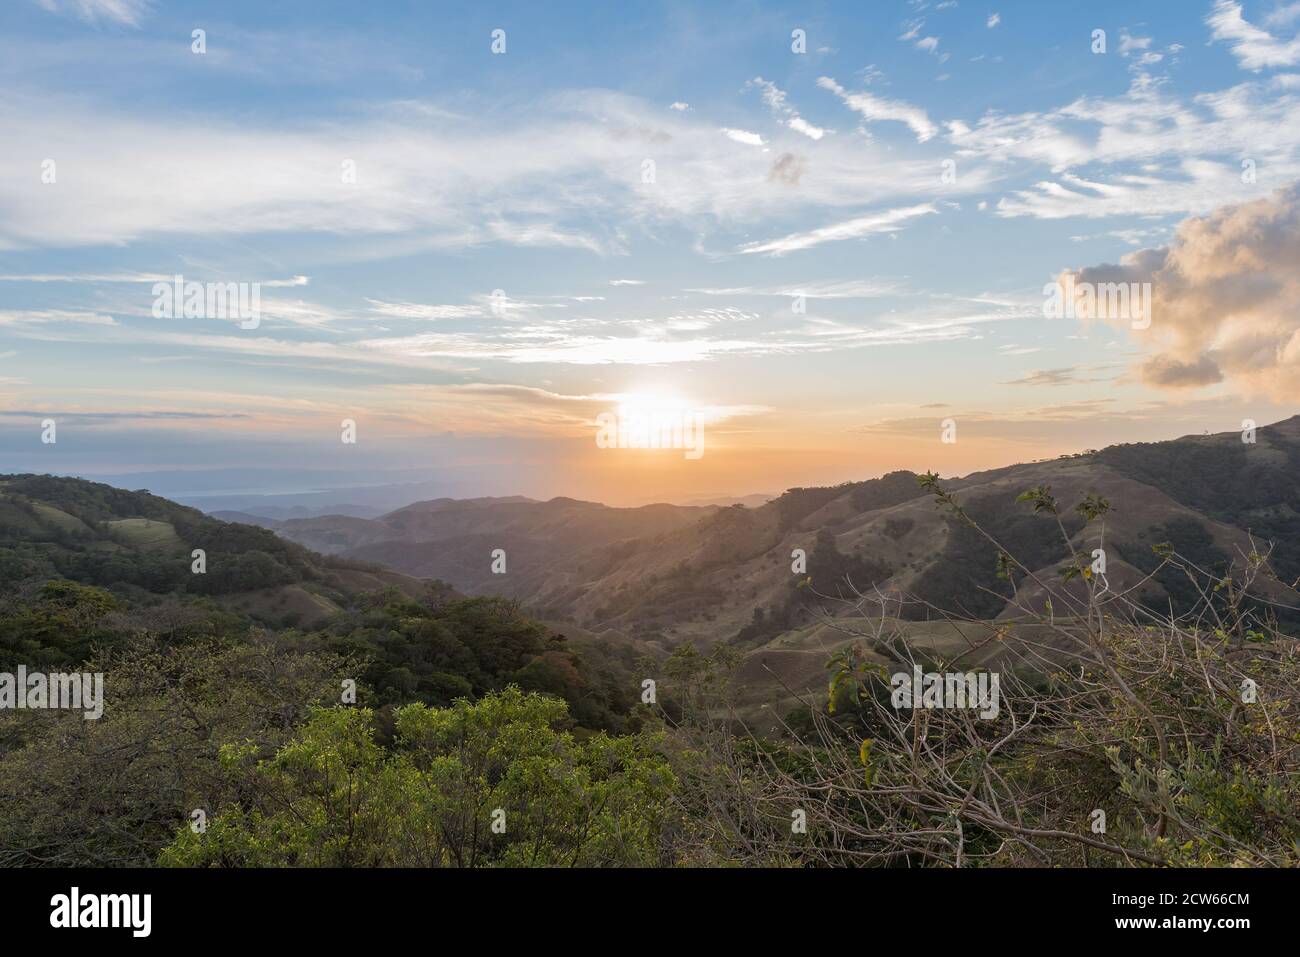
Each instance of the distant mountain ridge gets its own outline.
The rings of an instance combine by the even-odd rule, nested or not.
[[[917,600],[900,608],[901,617],[922,619],[942,610],[990,620],[1019,613],[1007,602],[1012,584],[998,578],[996,549],[935,505],[912,472],[895,472],[880,478],[824,488],[795,488],[759,507],[649,505],[629,510],[574,500],[439,499],[410,505],[374,519],[334,516],[279,522],[276,533],[315,550],[378,563],[411,575],[440,578],[469,593],[500,594],[519,599],[546,617],[672,645],[686,638],[707,643],[731,637],[754,643],[807,623],[790,556],[803,548],[812,582],[823,593],[855,587]],[[1165,541],[1210,567],[1230,567],[1268,540],[1275,544],[1271,565],[1287,583],[1300,577],[1300,416],[1258,429],[1253,444],[1236,432],[1119,446],[1047,461],[1009,466],[943,481],[968,511],[1024,563],[1052,581],[1069,553],[1053,520],[1015,502],[1018,493],[1046,483],[1058,498],[1074,547],[1086,553],[1105,547],[1111,588],[1137,585],[1158,564],[1151,547]],[[1089,493],[1105,497],[1113,506],[1104,523],[1104,542],[1071,513]],[[1179,580],[1167,575],[1143,585],[1143,599],[1155,604],[1181,600]],[[1018,583],[1021,602],[1042,601],[1030,583]],[[506,573],[492,573],[493,550],[505,550]],[[1277,581],[1278,596],[1290,590]]]
[[[276,533],[319,552],[379,563],[421,577],[441,579],[469,593],[496,593],[519,597],[532,593],[529,583],[537,581],[542,570],[556,571],[558,563],[623,543],[657,536],[691,525],[718,507],[693,507],[662,504],[620,509],[564,497],[541,502],[521,497],[457,500],[444,498],[415,503],[373,520],[340,516],[285,521],[277,524]],[[502,548],[506,554],[506,574],[492,572],[492,552]]]
[[[661,658],[683,642],[734,645],[744,653],[737,678],[743,713],[765,727],[807,691],[821,693],[828,657],[885,614],[912,646],[955,655],[1022,617],[1021,607],[1045,611],[1047,596],[1024,574],[998,577],[997,549],[937,504],[912,472],[830,487],[794,488],[758,507],[654,505],[622,509],[563,497],[541,502],[520,496],[419,501],[376,518],[326,516],[278,521],[240,512],[215,517],[150,494],[74,479],[35,475],[0,476],[0,585],[21,598],[34,584],[62,579],[104,588],[145,609],[164,596],[194,597],[271,628],[328,628],[343,612],[364,624],[366,595],[393,587],[425,602],[432,592],[504,596],[603,663]],[[1288,630],[1300,629],[1300,598],[1292,584],[1300,574],[1300,416],[1259,429],[1250,445],[1235,433],[1120,446],[942,480],[967,512],[1054,590],[1075,590],[1060,577],[1069,555],[1055,520],[1015,500],[1026,489],[1050,485],[1075,552],[1106,551],[1108,588],[1128,590],[1156,610],[1185,607],[1196,599],[1184,575],[1159,566],[1154,547],[1166,543],[1210,574],[1234,573],[1254,550],[1268,551],[1276,578],[1259,584]],[[425,661],[427,636],[392,644],[392,627],[383,624],[371,636],[386,655]],[[1103,520],[1086,526],[1073,507],[1091,494],[1111,503]],[[852,596],[854,590],[885,599],[856,608],[818,596]],[[381,683],[403,688],[414,680],[390,660]],[[207,574],[191,574],[192,549],[206,551]],[[1034,623],[1016,622],[1011,630],[1021,637],[1037,635]],[[998,644],[970,663],[992,663]],[[946,614],[975,619],[958,629]],[[793,562],[801,548],[806,568]]]

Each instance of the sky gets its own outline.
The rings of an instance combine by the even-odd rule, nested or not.
[[[456,475],[456,494],[566,495],[621,505],[745,495],[870,478],[898,468],[957,474],[1114,444],[1241,429],[1294,415],[1300,383],[1300,3],[1287,0],[1056,3],[988,2],[521,4],[8,0],[0,15],[0,471],[138,477],[140,473],[259,474],[266,488],[296,488],[317,474],[356,484]],[[1047,288],[1070,280],[1148,288],[1145,322],[1115,310],[1048,316]],[[599,440],[601,415],[680,417],[704,436],[699,448],[630,449]],[[257,285],[257,318],[158,309],[176,275],[191,283]]]

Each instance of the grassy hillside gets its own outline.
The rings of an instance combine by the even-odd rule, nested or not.
[[[896,603],[890,614],[921,621],[946,612],[990,621],[1044,608],[1043,578],[1056,580],[1071,554],[1106,550],[1108,580],[1150,607],[1183,609],[1197,597],[1183,575],[1161,568],[1153,549],[1167,543],[1208,572],[1226,572],[1255,552],[1271,551],[1270,566],[1281,580],[1258,584],[1281,604],[1300,604],[1288,585],[1300,576],[1300,422],[1300,417],[1258,429],[1256,443],[1244,445],[1238,432],[1127,446],[978,473],[947,482],[970,516],[985,527],[997,545],[936,505],[910,471],[833,487],[791,489],[763,506],[681,510],[668,505],[628,511],[562,499],[547,503],[425,502],[372,521],[321,519],[283,525],[279,533],[302,541],[350,543],[340,554],[381,562],[406,573],[436,574],[474,593],[510,595],[547,618],[572,621],[594,631],[616,630],[659,649],[731,639],[749,648],[812,621],[827,604],[817,597],[880,593]],[[1062,503],[1063,540],[1055,520],[1016,504],[1021,491],[1049,485]],[[1087,528],[1072,510],[1091,496],[1105,498],[1112,506],[1101,524]],[[507,575],[491,575],[489,554],[500,546],[510,556]],[[999,569],[999,548],[1019,555],[1024,568]],[[1300,623],[1297,612],[1280,607],[1277,614],[1291,625]],[[807,565],[800,573],[795,550],[801,550]]]
[[[6,588],[0,599],[0,669],[83,670],[105,674],[103,713],[93,721],[67,709],[0,710],[0,865],[345,866],[650,866],[1295,865],[1300,838],[1296,643],[1241,598],[1272,586],[1257,556],[1232,580],[1222,573],[1243,533],[1109,467],[1080,458],[972,476],[953,490],[909,474],[834,489],[796,490],[766,507],[713,509],[689,525],[607,545],[549,572],[570,608],[591,608],[596,628],[540,623],[508,597],[464,597],[445,585],[337,563],[257,528],[214,521],[155,497],[72,480],[17,476],[0,479]],[[908,581],[967,605],[1017,589],[1017,614],[977,621],[871,616],[837,580]],[[902,711],[890,695],[891,674],[915,666],[1001,680],[994,708]],[[1181,619],[1160,620],[1110,590],[1126,572],[1189,576],[1194,605]],[[190,550],[208,546],[220,565],[260,552],[258,587],[234,591],[191,587]],[[1059,556],[1103,536],[1116,553],[1107,585],[1059,576]],[[1029,564],[984,563],[974,518],[1023,547]],[[754,612],[758,597],[782,601],[778,633]],[[723,616],[749,604],[743,648]],[[1105,806],[1111,825],[1102,838],[1087,829],[1088,814]],[[679,637],[685,623],[712,636],[707,650]],[[790,546],[807,545],[808,569],[790,573]],[[790,808],[807,810],[808,832],[792,838]],[[269,618],[319,616],[318,623],[266,628]],[[1086,613],[1064,614],[1080,587]],[[503,834],[489,827],[498,810],[511,822]],[[1099,507],[1099,495],[1136,506]],[[808,603],[826,614],[803,623]],[[1023,501],[1025,480],[1043,483]]]
[[[163,595],[207,596],[270,625],[316,623],[341,610],[345,595],[392,584],[413,594],[423,588],[416,579],[359,562],[321,556],[260,527],[221,521],[144,491],[127,491],[99,483],[37,475],[0,476],[0,584],[12,588],[20,583],[59,578],[102,587],[126,599]],[[204,571],[196,574],[194,550],[202,550]]]
[[[416,701],[446,705],[460,695],[479,695],[512,682],[532,690],[546,690],[568,700],[576,720],[590,727],[617,727],[631,706],[634,685],[622,678],[636,656],[629,648],[613,649],[593,637],[570,644],[563,635],[527,618],[508,599],[466,599],[443,582],[418,580],[371,564],[316,553],[260,527],[220,521],[156,496],[74,479],[21,475],[0,477],[0,666],[73,665],[97,649],[119,649],[141,634],[161,636],[170,642],[218,637],[235,638],[267,627],[304,635],[309,646],[358,663],[354,674],[381,707]],[[195,573],[193,550],[205,551],[206,573]]]

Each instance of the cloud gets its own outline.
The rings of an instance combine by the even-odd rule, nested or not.
[[[1164,54],[1151,49],[1153,42],[1151,37],[1132,36],[1127,30],[1121,29],[1119,52],[1122,58],[1131,60],[1129,71],[1140,76],[1140,84],[1144,85],[1151,82],[1145,75],[1145,69],[1163,61]],[[1180,48],[1176,43],[1171,49]]]
[[[1075,281],[1151,283],[1150,327],[1133,333],[1154,351],[1138,370],[1142,380],[1156,387],[1199,387],[1227,379],[1286,403],[1300,400],[1300,308],[1300,183],[1295,183],[1267,198],[1222,207],[1207,216],[1189,218],[1179,225],[1170,245],[1127,254],[1119,263],[1071,271]],[[1113,316],[1101,317],[1120,325],[1130,325]]]
[[[0,310],[0,326],[41,325],[55,323],[70,323],[84,325],[100,325],[109,326],[117,324],[112,316],[97,312],[78,310]]]
[[[849,142],[820,152],[816,177],[804,177],[797,192],[769,178],[771,160],[717,146],[717,127],[684,119],[647,120],[642,105],[623,97],[586,97],[576,119],[483,133],[460,121],[435,118],[418,129],[382,124],[308,130],[227,128],[215,121],[173,130],[174,123],[49,107],[24,111],[11,102],[0,105],[0,125],[13,134],[0,140],[0,164],[22,169],[19,143],[39,139],[59,161],[59,182],[33,190],[20,176],[0,180],[0,245],[12,248],[119,243],[192,232],[198,222],[209,236],[299,231],[344,235],[363,233],[405,234],[454,248],[494,242],[618,250],[617,232],[667,220],[703,230],[718,223],[756,221],[775,212],[874,204],[932,180],[932,163],[868,154]],[[641,181],[641,166],[648,154],[656,160],[660,174],[650,190]],[[357,183],[340,182],[341,156],[356,160]],[[149,144],[175,139],[175,148],[159,157]],[[148,201],[161,190],[173,198],[166,205]],[[498,219],[501,209],[512,209],[510,221]]]
[[[1294,408],[1262,406],[1258,401],[1244,402],[1218,396],[1211,398],[1180,397],[1175,401],[1166,399],[1130,404],[1107,398],[1046,405],[1027,400],[1020,408],[978,411],[954,402],[947,413],[958,420],[965,441],[975,439],[981,442],[1014,440],[1029,443],[1027,458],[1101,448],[1116,442],[1118,436],[1127,441],[1160,441],[1176,435],[1210,433],[1235,426],[1247,415],[1262,423],[1283,419],[1294,412]],[[907,418],[878,420],[855,431],[903,440],[916,439],[930,443],[939,432],[939,415],[918,415]]]
[[[935,36],[920,36],[921,31],[925,24],[924,19],[917,19],[904,24],[905,32],[897,38],[902,42],[912,42],[915,48],[936,55],[940,40]],[[940,59],[944,63],[949,57],[944,54]],[[936,9],[945,9],[947,5],[942,4]]]
[[[644,284],[644,280],[630,279],[609,279],[609,284],[613,286],[635,286]]]
[[[487,234],[493,239],[520,246],[565,247],[588,250],[595,253],[622,252],[622,245],[616,242],[608,244],[590,236],[563,229],[549,222],[510,222],[498,219],[487,224]]]
[[[486,341],[483,337],[466,334],[433,334],[369,340],[359,343],[359,347],[384,355],[395,355],[413,359],[432,357],[501,361],[516,364],[601,365],[605,364],[654,365],[704,361],[725,354],[761,354],[769,350],[758,343],[742,339],[686,338],[680,339],[653,335],[621,337],[589,334],[555,334],[543,332],[533,335],[521,335],[511,340]]]
[[[903,293],[905,288],[899,283],[891,280],[843,280],[839,281],[814,281],[802,284],[750,287],[710,288],[692,288],[685,291],[713,296],[737,296],[741,295],[795,297],[800,295],[812,299],[843,299],[876,298]]]
[[[1073,366],[1060,368],[1041,370],[1033,370],[1018,378],[1000,383],[1004,385],[1052,386],[1061,386],[1079,383],[1106,381],[1106,378],[1082,378],[1083,374],[1100,370],[1107,367],[1086,367]],[[1017,354],[1012,351],[1003,354]]]
[[[15,93],[0,99],[0,167],[17,172],[0,180],[0,250],[125,244],[196,234],[216,242],[230,236],[313,234],[341,247],[345,237],[375,237],[360,247],[349,241],[347,255],[379,258],[440,249],[462,250],[492,244],[555,247],[618,255],[640,235],[658,235],[663,225],[682,227],[703,238],[720,229],[743,233],[778,216],[820,217],[931,196],[936,173],[930,158],[862,148],[861,140],[825,135],[792,189],[790,176],[772,176],[773,156],[761,148],[737,150],[712,121],[617,93],[587,90],[545,95],[501,124],[480,124],[470,116],[382,112],[334,122],[203,118],[89,104],[49,94]],[[992,165],[970,160],[955,191],[987,189]],[[57,163],[57,183],[40,184],[41,168],[26,144],[35,142]],[[756,146],[768,137],[742,130],[741,138]],[[808,144],[807,134],[789,130],[784,139]],[[645,160],[655,162],[658,176],[645,181]],[[355,183],[343,179],[344,170],[356,169]]]
[[[430,409],[437,409],[437,423],[441,428],[469,434],[536,434],[538,430],[588,437],[594,432],[596,415],[629,402],[652,403],[659,397],[632,393],[567,394],[533,386],[484,381],[451,384],[399,386],[396,390],[395,411],[416,419],[428,419]],[[771,412],[768,406],[749,404],[693,404],[690,409],[710,424],[720,424],[734,418]]]
[[[392,318],[428,320],[455,319],[482,316],[484,311],[479,307],[460,305],[429,305],[405,302],[386,302],[368,298],[372,312]]]
[[[1242,180],[1243,156],[1259,167],[1267,166],[1273,182],[1287,182],[1300,176],[1300,100],[1284,76],[1244,83],[1184,100],[1166,94],[1161,88],[1135,83],[1125,95],[1106,98],[1082,97],[1063,107],[1042,113],[1003,114],[990,112],[972,128],[958,121],[947,124],[948,138],[962,156],[979,157],[1006,165],[1027,163],[1048,164],[1053,174],[1002,196],[995,205],[999,216],[1056,219],[1071,217],[1142,216],[1206,214],[1226,200],[1256,196],[1259,188]],[[1086,177],[1072,171],[1091,166]]]
[[[0,282],[61,283],[77,284],[132,283],[151,284],[159,282],[171,283],[176,279],[176,273],[155,273],[135,272],[133,273],[52,273],[0,275]],[[265,287],[294,287],[305,286],[310,283],[310,277],[298,275],[287,279],[252,280]],[[191,274],[190,279],[197,278]]]
[[[1119,51],[1123,56],[1128,56],[1135,51],[1144,51],[1150,48],[1152,41],[1151,37],[1136,37],[1132,35],[1126,30],[1121,30],[1121,41]]]
[[[39,274],[18,274],[0,275],[0,282],[61,283],[140,283],[171,282],[174,278],[173,274],[151,273],[121,273],[105,274],[83,273],[41,273]]]
[[[0,416],[22,418],[37,418],[48,416],[62,420],[95,421],[174,420],[247,419],[252,417],[245,413],[212,413],[181,411],[97,412],[62,411],[48,410],[1,410]]]
[[[875,234],[894,232],[900,229],[907,220],[938,212],[934,204],[926,203],[913,206],[888,210],[834,224],[803,233],[795,233],[772,241],[746,244],[740,247],[739,251],[746,254],[763,253],[777,256],[830,242],[859,238]]]
[[[1000,13],[994,12],[987,17],[986,26],[987,28],[992,29],[996,27],[1000,24],[1001,20]]]
[[[722,128],[721,132],[734,141],[747,145],[760,146],[765,144],[760,134],[738,129],[730,128]]]
[[[792,129],[805,135],[814,140],[819,140],[824,136],[827,131],[808,122],[800,116],[796,115],[789,119],[787,125]]]
[[[681,112],[685,112],[691,109],[690,105],[684,102],[678,101],[670,104],[669,109]]]
[[[37,0],[40,6],[48,11],[63,15],[71,15],[92,23],[97,23],[102,20],[115,22],[130,26],[138,26],[141,19],[149,12],[150,0]]]
[[[1076,369],[1072,367],[1043,370],[1034,370],[1017,379],[1000,383],[1006,385],[1038,385],[1058,386],[1073,383],[1076,379]]]
[[[1211,28],[1212,37],[1229,45],[1233,55],[1243,69],[1258,71],[1268,68],[1300,65],[1300,35],[1288,41],[1279,40],[1267,31],[1251,24],[1244,18],[1241,4],[1235,0],[1217,0],[1205,23]],[[1288,9],[1279,13],[1283,23],[1292,17],[1292,12]]]
[[[1271,26],[1286,26],[1300,19],[1300,2],[1291,2],[1291,3],[1280,6],[1266,16],[1264,22]]]
[[[911,128],[919,142],[924,142],[936,135],[937,127],[930,120],[925,110],[902,101],[888,99],[865,93],[850,93],[829,77],[820,77],[817,81],[818,86],[835,94],[847,107],[873,122],[884,121],[902,122]]]
[[[1143,362],[1140,367],[1140,378],[1149,385],[1165,388],[1192,388],[1214,384],[1223,380],[1224,376],[1214,359],[1207,355],[1203,355],[1190,362],[1184,362],[1170,356],[1160,355]]]
[[[788,104],[786,94],[769,81],[765,80],[761,75],[746,83],[746,86],[757,86],[762,92],[762,96],[770,111],[790,128],[814,140],[820,140],[827,131],[810,123],[801,117],[797,110]]]

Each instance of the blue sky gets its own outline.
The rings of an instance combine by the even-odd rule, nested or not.
[[[0,15],[0,450],[6,470],[99,474],[230,467],[348,470],[367,480],[421,469],[476,474],[485,493],[567,494],[619,502],[747,493],[862,478],[898,467],[958,472],[1118,442],[1233,429],[1247,416],[1266,423],[1294,412],[1300,356],[1291,252],[1300,157],[1300,2],[707,4],[164,3],[139,0],[14,0]],[[696,462],[662,451],[596,449],[593,420],[601,410],[661,401],[695,408],[708,422],[709,452]],[[1043,318],[1043,285],[1066,271],[1155,281],[1155,311],[1148,331],[1111,316],[1087,322]],[[255,329],[221,318],[155,318],[153,284],[178,273],[193,281],[260,283],[262,316]],[[358,422],[356,446],[339,444],[340,419]],[[942,419],[957,421],[957,443],[939,442]],[[59,422],[58,442],[40,442],[43,419]],[[1255,249],[1260,222],[1278,233]]]

